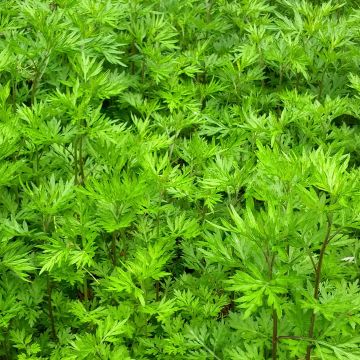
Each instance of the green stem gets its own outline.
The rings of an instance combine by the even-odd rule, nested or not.
[[[32,83],[31,94],[31,105],[34,105],[35,101],[36,94],[39,80],[39,73],[37,72],[34,78]]]
[[[111,250],[112,260],[114,266],[117,266],[116,248],[116,232],[115,230],[112,234]]]
[[[315,273],[315,281],[314,292],[313,296],[316,301],[319,299],[319,290],[321,278],[321,274],[325,252],[328,245],[331,239],[330,235],[332,226],[332,217],[328,216],[327,228],[325,238],[322,245],[320,252],[319,258]],[[313,338],[314,334],[316,315],[315,310],[312,310],[308,335],[308,338]],[[312,347],[310,343],[307,347],[306,360],[310,360]]]
[[[141,76],[142,82],[143,83],[145,79],[145,62],[146,61],[142,60],[141,72]]]
[[[48,313],[50,324],[51,336],[54,341],[58,340],[56,331],[54,315],[53,316],[52,297],[52,285],[49,274],[47,274],[47,299]],[[48,234],[49,230],[49,220],[44,217],[43,218],[43,229],[44,233]]]
[[[277,358],[278,337],[278,317],[275,309],[273,306],[272,312],[273,324],[272,343],[272,360],[276,360]]]
[[[38,174],[39,170],[39,165],[40,161],[39,157],[39,150],[37,145],[35,145],[35,149],[34,156],[35,157],[33,166],[34,172],[34,181],[36,185],[39,185],[39,178]]]
[[[37,89],[38,91],[39,84],[47,67],[50,57],[51,50],[48,50],[46,54],[44,59],[37,65],[33,62],[35,71],[35,75],[33,81],[31,91],[31,105],[35,104]]]
[[[299,90],[300,78],[300,73],[297,73],[296,77],[296,81],[295,88],[297,90]]]
[[[48,308],[48,312],[50,323],[51,335],[53,340],[57,341],[57,336],[56,332],[55,323],[53,312],[52,303],[52,286],[49,275],[47,277],[47,291],[48,297],[47,302]]]
[[[157,236],[159,239],[160,233],[160,215],[162,202],[163,194],[163,190],[160,190],[159,195],[159,199],[157,215]]]
[[[84,288],[84,300],[86,305],[87,305],[88,299],[89,298],[88,295],[88,287],[87,278],[85,274],[83,286]]]
[[[131,54],[132,56],[136,55],[137,51],[135,44],[135,40],[133,40],[131,47]],[[134,75],[135,73],[135,62],[134,58],[131,62],[131,74]]]
[[[12,108],[15,113],[16,110],[16,105],[17,89],[17,83],[15,79],[12,84]]]
[[[278,344],[278,316],[275,308],[273,305],[272,310],[272,360],[276,360],[277,358]],[[276,255],[277,254],[272,254],[271,258],[269,253],[271,252],[267,251],[267,256],[266,256],[268,263],[269,273],[269,277],[271,281],[273,277],[273,269],[275,261]]]
[[[207,0],[205,3],[206,11],[206,22],[207,24],[210,23],[211,19],[211,10],[212,6],[211,1]]]
[[[281,88],[283,81],[283,68],[281,64],[280,70],[279,83],[279,87]]]
[[[158,279],[155,284],[156,290],[156,301],[159,301],[160,299],[160,284]]]
[[[80,179],[79,183],[82,185],[83,185],[85,181],[84,171],[84,167],[83,150],[83,135],[80,135],[79,142],[79,173]]]
[[[323,92],[324,80],[326,68],[326,66],[322,73],[321,78],[319,85],[318,97],[318,101],[321,101],[322,96]]]
[[[11,352],[11,344],[9,336],[9,327],[3,332],[4,338],[2,347],[5,354],[5,359],[12,359]]]
[[[77,148],[77,140],[75,139],[73,143],[73,149],[74,155],[73,153],[74,159],[74,170],[75,184],[77,185],[79,184],[78,179],[78,165]]]

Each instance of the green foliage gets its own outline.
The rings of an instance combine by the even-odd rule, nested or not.
[[[134,360],[205,359],[227,360],[292,359],[356,360],[360,358],[360,168],[360,13],[358,1],[276,0],[120,0],[2,0],[0,12],[0,358],[9,360],[74,359]]]

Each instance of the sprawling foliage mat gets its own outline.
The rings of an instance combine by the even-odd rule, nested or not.
[[[255,0],[1,0],[0,13],[0,358],[8,360],[71,359],[148,360],[225,360],[360,359],[360,127],[360,1]]]

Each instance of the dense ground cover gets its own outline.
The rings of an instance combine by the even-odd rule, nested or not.
[[[360,360],[360,250],[360,128],[360,12],[357,1],[233,0],[2,0],[0,10],[0,359],[124,359],[221,359],[228,360],[295,359]]]

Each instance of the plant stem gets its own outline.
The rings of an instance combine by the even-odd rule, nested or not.
[[[38,64],[33,63],[35,71],[35,75],[32,83],[31,92],[31,105],[34,105],[36,99],[36,95],[39,85],[41,79],[45,71],[50,58],[50,50],[46,55],[44,59]]]
[[[158,279],[155,284],[156,290],[156,301],[159,301],[160,299],[160,284]]]
[[[272,310],[272,320],[273,324],[272,335],[272,360],[276,360],[277,358],[278,338],[278,316],[276,310],[273,305]],[[271,259],[270,257],[269,250],[268,253],[267,258],[269,270],[269,277],[271,281],[273,277],[273,268],[275,260],[276,254],[272,254]]]
[[[51,335],[52,339],[57,342],[57,335],[55,326],[55,322],[53,313],[52,302],[52,286],[49,274],[47,274],[47,293],[48,297],[47,298],[48,314],[50,323]],[[49,220],[44,217],[43,218],[43,230],[45,234],[48,234],[49,228]]]
[[[84,285],[83,283],[84,289],[84,297],[85,305],[87,305],[88,299],[88,287],[87,278],[85,275],[84,280]]]
[[[279,81],[279,87],[281,88],[283,81],[283,68],[281,64],[280,68]]]
[[[80,185],[83,185],[85,180],[84,171],[84,166],[83,151],[83,136],[81,133],[79,140],[79,170],[80,182],[79,180]]]
[[[312,264],[314,270],[316,273],[316,265],[312,255],[310,251],[309,254],[308,254]]]
[[[115,230],[112,234],[111,250],[112,260],[114,266],[117,266],[116,249],[116,232]]]
[[[51,285],[49,274],[47,277],[47,283],[48,303],[48,311],[50,323],[51,331],[51,335],[53,339],[53,340],[57,341],[57,336],[56,332],[55,323],[52,306],[52,283]]]
[[[143,59],[141,67],[141,75],[142,83],[144,82],[145,78],[145,62]]]
[[[157,210],[157,236],[159,239],[160,233],[160,215],[162,202],[164,191],[161,189],[159,193],[158,212]]]
[[[5,359],[11,359],[11,345],[9,335],[9,327],[5,329],[3,333],[4,337],[4,339],[2,342],[2,348],[4,352],[5,356]]]
[[[277,358],[277,354],[278,336],[278,319],[276,311],[273,306],[272,314],[273,322],[272,347],[272,360],[276,360]]]
[[[74,170],[75,184],[78,185],[78,165],[77,148],[77,140],[75,139],[73,143],[74,161]]]
[[[300,77],[300,73],[297,73],[296,77],[296,81],[295,88],[297,91],[299,89]]]
[[[207,24],[210,23],[211,19],[211,9],[212,5],[211,1],[206,0],[208,1],[205,2],[206,14],[206,22]]]
[[[326,66],[322,73],[321,79],[319,85],[318,97],[318,101],[322,101],[321,100],[323,92],[324,80],[326,68]]]
[[[87,276],[85,273],[84,277],[83,288],[84,298],[85,308],[88,309],[88,301],[89,297],[88,286]],[[81,237],[82,241],[82,245],[84,248],[85,244],[85,236],[83,235]],[[88,272],[86,269],[86,268],[83,269]]]
[[[31,105],[34,105],[35,101],[35,98],[37,90],[39,79],[39,75],[41,75],[37,72],[35,76],[32,84],[31,93]]]
[[[12,84],[12,108],[15,113],[16,111],[16,105],[17,89],[17,83],[15,79]]]
[[[38,176],[39,168],[39,150],[37,145],[35,145],[35,149],[34,156],[35,157],[33,167],[34,171],[34,175],[35,181],[34,181],[36,185],[39,185],[39,174]]]
[[[319,288],[320,284],[323,261],[326,249],[331,239],[330,235],[332,226],[332,218],[329,214],[327,224],[327,228],[325,238],[321,247],[318,263],[316,268],[315,277],[314,296],[315,301],[319,299]],[[308,335],[309,338],[313,338],[314,334],[316,315],[314,310],[312,310]],[[307,347],[306,360],[310,360],[312,347],[310,343]]]
[[[136,55],[137,51],[135,44],[135,40],[132,41],[131,50],[131,56],[132,56]],[[131,62],[131,74],[134,75],[135,73],[135,62],[133,59]]]
[[[84,185],[85,181],[84,168],[83,145],[84,138],[83,129],[84,131],[86,125],[85,121],[81,121],[79,128],[80,132],[76,137],[73,144],[74,160],[74,168],[75,184],[78,185]]]

